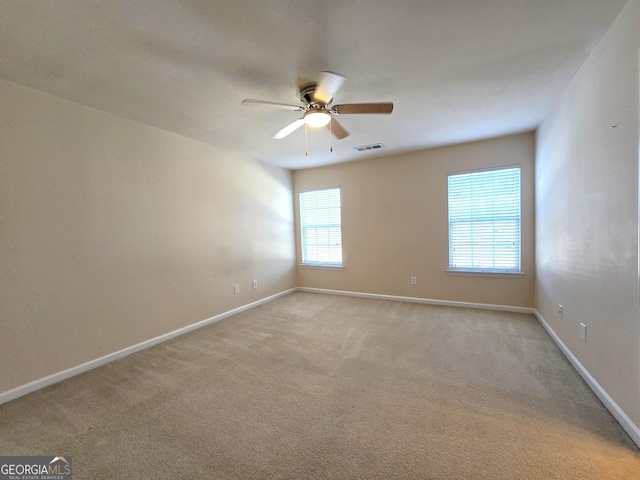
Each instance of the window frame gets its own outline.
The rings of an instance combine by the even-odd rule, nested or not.
[[[342,190],[340,186],[328,186],[301,190],[298,193],[299,223],[300,247],[300,252],[301,266],[306,267],[335,268],[339,269],[343,268],[342,216]],[[313,192],[331,191],[336,189],[338,193],[338,223],[331,223],[328,218],[327,223],[314,222],[305,225],[305,213],[306,209],[303,209],[303,195]],[[310,246],[306,240],[308,238],[307,229],[313,229],[323,228],[328,230],[327,235],[327,242],[324,244],[311,245],[327,249],[327,254],[329,258],[334,255],[332,247],[339,246],[339,260],[334,261],[328,260],[320,260],[316,255],[314,259],[309,259],[309,248]],[[338,245],[330,245],[331,235],[331,230],[338,228]],[[336,209],[335,205],[331,205],[331,199],[325,210]],[[330,212],[325,215],[331,216]]]
[[[525,274],[522,270],[522,168],[520,164],[482,168],[462,171],[449,172],[447,176],[447,194],[448,244],[448,264],[447,273],[455,275],[504,276],[521,277]],[[452,201],[451,178],[458,176],[494,172],[518,169],[517,191],[513,194],[517,196],[517,235],[514,239],[517,243],[517,265],[503,267],[473,266],[473,259],[474,253],[470,255],[472,262],[461,266],[454,266],[455,259],[452,254],[455,247],[452,237]],[[508,214],[491,216],[489,221],[494,232],[497,221],[508,222],[514,220],[512,212]],[[492,250],[491,261],[495,266],[496,259],[501,259],[495,255],[496,245],[495,241],[488,246]],[[457,223],[465,222],[474,223],[473,217],[462,220],[458,219]],[[495,193],[490,198],[495,198]],[[481,223],[477,219],[475,223]]]

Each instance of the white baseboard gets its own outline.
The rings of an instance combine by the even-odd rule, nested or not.
[[[481,309],[519,313],[534,314],[534,309],[525,307],[512,306],[489,304],[441,300],[389,295],[367,293],[324,289],[304,287],[297,287],[297,291],[358,297],[375,299],[396,301],[434,305]]]
[[[534,309],[534,314],[544,328],[571,364],[612,415],[619,423],[635,443],[640,447],[640,429],[626,414],[609,395],[574,355],[558,336],[544,319],[538,311]]]
[[[0,393],[0,405],[43,388],[88,371],[171,339],[219,321],[223,319],[258,306],[290,293],[297,289],[293,288],[237,308],[222,313],[201,321],[117,351],[74,367],[58,372],[7,391]]]

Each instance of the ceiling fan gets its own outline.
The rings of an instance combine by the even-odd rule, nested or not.
[[[273,139],[283,139],[303,125],[315,128],[327,126],[338,139],[346,138],[350,133],[336,120],[335,116],[350,114],[390,114],[393,110],[393,102],[371,103],[361,103],[345,104],[330,106],[334,96],[345,81],[345,76],[330,72],[321,72],[318,82],[307,83],[299,88],[299,96],[303,106],[299,106],[245,98],[242,102],[243,105],[254,105],[265,106],[294,111],[303,112],[302,117],[289,124],[274,134]]]

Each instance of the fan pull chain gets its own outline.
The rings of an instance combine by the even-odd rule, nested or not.
[[[304,126],[305,132],[305,156],[308,156],[308,146],[307,129],[307,125],[305,122]]]
[[[332,118],[329,123],[329,128],[330,146],[330,150],[331,154],[333,152],[332,143]]]

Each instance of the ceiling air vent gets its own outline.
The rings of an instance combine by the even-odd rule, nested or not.
[[[375,143],[377,144],[373,144],[364,146],[353,147],[358,151],[363,152],[363,151],[376,150],[384,148],[384,145],[380,143]]]

